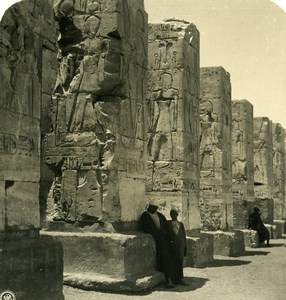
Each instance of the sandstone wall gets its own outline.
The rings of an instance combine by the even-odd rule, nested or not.
[[[255,117],[254,120],[254,187],[255,205],[259,207],[262,212],[262,216],[265,222],[272,223],[273,219],[273,156],[272,133],[272,122],[266,117]]]
[[[232,157],[231,146],[232,142],[231,135],[231,92],[230,75],[221,67],[206,67],[200,69],[200,122],[201,126],[200,141],[200,183],[201,187],[200,202],[200,207],[203,225],[207,230],[225,229],[233,227],[232,183]]]
[[[148,118],[148,176],[146,186],[148,200],[156,200],[160,209],[169,219],[169,211],[172,206],[176,206],[181,212],[180,217],[183,221],[187,229],[196,229],[200,227],[200,216],[198,203],[199,195],[199,173],[198,154],[199,120],[198,116],[199,96],[199,33],[194,25],[184,21],[176,20],[168,20],[163,23],[157,24],[149,24],[148,48],[149,52],[149,73],[147,94]]]
[[[251,212],[251,208],[253,207],[254,197],[254,179],[253,156],[253,105],[246,100],[238,100],[236,101],[232,101],[232,186],[234,205],[235,206],[234,213],[234,226],[237,228],[247,228],[248,224],[248,217]]]
[[[51,220],[60,220],[72,222],[94,222],[102,218],[108,221],[135,221],[145,206],[146,140],[146,114],[144,94],[146,89],[147,63],[147,18],[142,1],[137,0],[97,1],[78,0],[74,1],[61,0],[56,2],[54,9],[60,32],[58,57],[59,67],[50,109],[51,131],[45,135],[45,160],[54,174],[48,196],[47,217]]]
[[[46,56],[55,53],[57,36],[52,10],[47,1],[31,0],[15,4],[5,14],[2,19],[0,29],[0,80],[2,88],[0,95],[0,191],[0,230],[40,228],[39,207],[40,156],[40,127],[41,105],[54,82],[54,78],[46,75],[53,74],[54,65],[56,61],[52,59],[46,65]]]
[[[285,143],[284,145],[285,137],[285,131],[282,126],[278,123],[273,123],[272,129],[273,149],[273,189],[274,211],[274,219],[278,220],[283,218],[283,214],[285,197]]]

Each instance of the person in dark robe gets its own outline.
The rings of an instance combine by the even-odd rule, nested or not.
[[[261,214],[259,209],[258,207],[254,207],[254,212],[249,215],[249,228],[253,230],[256,230],[258,234],[260,244],[264,243],[264,241],[267,241],[267,247],[271,246],[270,245],[269,242],[270,238],[270,235],[268,230],[265,226],[261,218]]]
[[[174,286],[172,280],[174,278],[173,273],[173,264],[171,250],[170,234],[167,220],[163,214],[157,212],[158,206],[152,201],[145,212],[143,212],[140,218],[140,222],[143,232],[148,233],[152,235],[154,239],[156,248],[156,254],[157,266],[158,270],[164,273],[166,281],[166,288],[173,288]]]
[[[183,281],[183,276],[184,278],[183,272],[184,258],[187,254],[187,249],[186,236],[185,229],[183,223],[178,221],[177,219],[179,214],[178,210],[176,208],[172,208],[170,212],[170,215],[172,220],[168,221],[169,228],[171,237],[171,243],[172,257],[174,265],[174,275],[173,273],[174,278],[173,280],[175,284],[185,285],[189,285]]]

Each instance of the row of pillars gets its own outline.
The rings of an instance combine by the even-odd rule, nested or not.
[[[246,100],[232,100],[230,74],[222,67],[199,67],[199,33],[194,25],[169,19],[166,23],[149,25],[149,70],[147,100],[149,114],[147,198],[157,201],[160,209],[167,215],[173,205],[181,210],[183,222],[188,229],[203,228],[207,230],[229,230],[248,227],[248,217],[255,206],[259,207],[265,222],[272,223],[274,219],[281,219],[285,217],[285,156],[284,145],[285,135],[284,130],[279,123],[273,123],[266,117],[253,117],[253,105]]]

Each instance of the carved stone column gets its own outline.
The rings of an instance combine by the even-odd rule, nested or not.
[[[144,97],[147,75],[147,18],[142,1],[92,1],[80,0],[74,1],[60,0],[55,4],[54,9],[60,32],[58,60],[59,68],[51,106],[51,131],[46,134],[45,152],[46,162],[54,173],[50,191],[48,195],[47,218],[52,221],[61,221],[82,226],[95,224],[99,222],[131,222],[137,220],[145,205],[146,149],[147,118]]]
[[[180,211],[179,215],[188,230],[200,228],[199,195],[199,172],[198,155],[199,133],[199,117],[198,113],[199,103],[199,33],[195,26],[185,21],[171,19],[159,24],[149,24],[149,79],[146,99],[148,107],[148,177],[146,185],[147,193],[147,199],[157,201],[160,211],[169,218],[169,213],[172,206],[176,206]]]
[[[255,205],[259,207],[262,213],[262,218],[265,223],[273,223],[273,156],[272,133],[272,122],[266,117],[255,117],[254,120],[254,187]]]
[[[253,157],[253,105],[246,100],[237,100],[232,102],[232,187],[234,211],[234,228],[248,228],[248,219],[249,215],[252,211],[254,199],[254,180]]]
[[[61,244],[53,239],[45,237],[39,234],[40,224],[40,203],[39,199],[40,181],[40,164],[41,148],[40,144],[41,104],[47,93],[52,93],[50,88],[54,83],[53,76],[43,76],[43,70],[48,74],[53,74],[53,68],[56,68],[57,38],[57,27],[53,19],[52,7],[44,0],[27,0],[15,4],[7,10],[1,21],[0,28],[0,80],[1,84],[0,103],[0,222],[0,294],[6,290],[12,291],[17,299],[63,299],[62,289],[63,281],[63,258]]]
[[[284,142],[285,138],[285,131],[281,124],[277,123],[272,123],[273,153],[273,189],[274,211],[274,220],[283,220],[284,210],[286,209],[285,204],[285,146]]]
[[[200,182],[201,186],[200,205],[202,220],[204,228],[209,230],[226,229],[233,228],[233,211],[232,188],[232,153],[231,124],[232,120],[231,111],[231,92],[230,75],[221,67],[203,67],[200,73],[200,122],[201,126],[200,141]]]

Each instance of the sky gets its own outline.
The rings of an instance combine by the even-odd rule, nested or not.
[[[200,33],[200,66],[222,66],[231,74],[232,100],[246,99],[254,105],[254,116],[267,116],[274,122],[281,123],[286,129],[286,7],[286,0],[163,0],[144,0],[146,10],[149,16],[149,22],[159,22],[166,18],[174,17],[180,19],[184,19],[196,25]],[[0,9],[0,18],[10,5],[19,1],[13,0],[1,0]],[[272,2],[277,2],[281,7]]]

